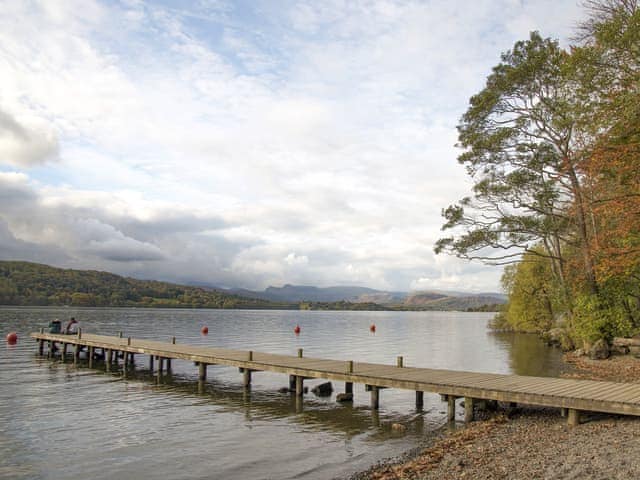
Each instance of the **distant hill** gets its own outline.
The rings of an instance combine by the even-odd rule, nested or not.
[[[402,292],[385,292],[365,287],[351,286],[318,287],[312,286],[299,286],[287,284],[282,287],[275,287],[271,286],[262,291],[253,291],[241,289],[231,289],[229,292],[249,297],[273,301],[296,302],[333,302],[378,303],[383,304],[398,303],[402,301],[407,294]]]
[[[262,291],[254,291],[242,289],[232,289],[227,292],[248,297],[271,301],[297,303],[303,302],[320,303],[331,303],[348,302],[356,304],[374,304],[381,305],[389,309],[410,310],[459,310],[478,309],[486,305],[497,305],[506,303],[506,295],[499,293],[489,293],[473,294],[461,292],[432,291],[426,292],[404,292],[382,291],[364,287],[350,286],[317,287],[313,286],[299,286],[287,284],[282,287],[275,287],[271,286]]]
[[[390,292],[355,286],[320,287],[287,285],[280,287],[270,287],[261,292],[239,289],[228,290],[203,286],[187,286],[152,280],[138,280],[100,271],[63,269],[35,263],[14,261],[0,261],[0,305],[57,306],[123,306],[191,308],[299,309],[346,310],[479,310],[495,309],[506,300],[501,294],[461,295],[448,295],[443,292]]]
[[[421,310],[446,311],[454,310],[459,311],[475,310],[480,311],[485,310],[481,307],[492,306],[494,311],[497,310],[497,306],[505,303],[505,300],[494,296],[476,295],[470,296],[459,296],[443,297],[424,302],[419,305]]]
[[[35,306],[39,305],[104,306],[127,306],[193,308],[299,308],[295,305],[278,303],[252,298],[248,298],[215,290],[189,286],[182,286],[164,282],[132,279],[105,272],[65,269],[27,262],[0,261],[0,305],[24,305]]]

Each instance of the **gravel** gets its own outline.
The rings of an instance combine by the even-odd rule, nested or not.
[[[584,415],[581,425],[570,429],[558,409],[524,407],[510,411],[502,409],[494,413],[479,412],[481,420],[448,433],[443,433],[425,448],[412,452],[404,458],[385,461],[367,471],[353,476],[351,480],[444,479],[578,479],[584,480],[640,479],[640,418],[600,414]],[[567,356],[565,360],[574,367],[567,377],[632,382],[640,382],[640,360],[630,357],[617,357],[604,361],[594,361],[581,357]]]

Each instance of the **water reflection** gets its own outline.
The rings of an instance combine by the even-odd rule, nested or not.
[[[566,367],[562,360],[562,353],[557,349],[552,349],[544,344],[537,335],[533,334],[511,333],[501,333],[490,334],[501,348],[508,353],[510,367],[514,374],[521,375],[548,377],[556,377],[560,375]]]

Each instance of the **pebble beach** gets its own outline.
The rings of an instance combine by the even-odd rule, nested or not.
[[[417,448],[402,458],[384,461],[371,469],[351,477],[351,480],[452,479],[562,479],[600,480],[640,478],[640,418],[601,414],[585,414],[579,427],[569,428],[557,409],[523,407],[509,410],[500,408],[497,412],[479,412],[477,421],[468,426],[458,426],[455,430],[445,429],[430,444]],[[594,360],[567,354],[564,360],[572,367],[565,377],[624,382],[640,382],[640,360],[630,356],[615,356],[607,360]]]

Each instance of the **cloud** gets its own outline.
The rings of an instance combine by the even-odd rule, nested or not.
[[[55,134],[49,129],[36,121],[32,121],[28,123],[21,123],[7,112],[0,109],[0,163],[20,167],[29,167],[40,164],[57,157],[59,150],[58,140]]]
[[[314,2],[198,2],[185,9],[156,2],[87,2],[8,3],[0,17],[0,90],[3,94],[0,115],[0,163],[17,171],[0,171],[0,216],[7,228],[2,241],[35,256],[30,246],[61,253],[64,266],[107,269],[127,275],[255,288],[287,283],[326,285],[345,283],[404,290],[425,284],[484,290],[497,288],[500,271],[433,255],[432,246],[440,234],[440,210],[469,192],[469,183],[456,160],[456,122],[500,55],[534,26],[547,34],[566,38],[578,14],[573,0],[529,2],[501,1]]]

